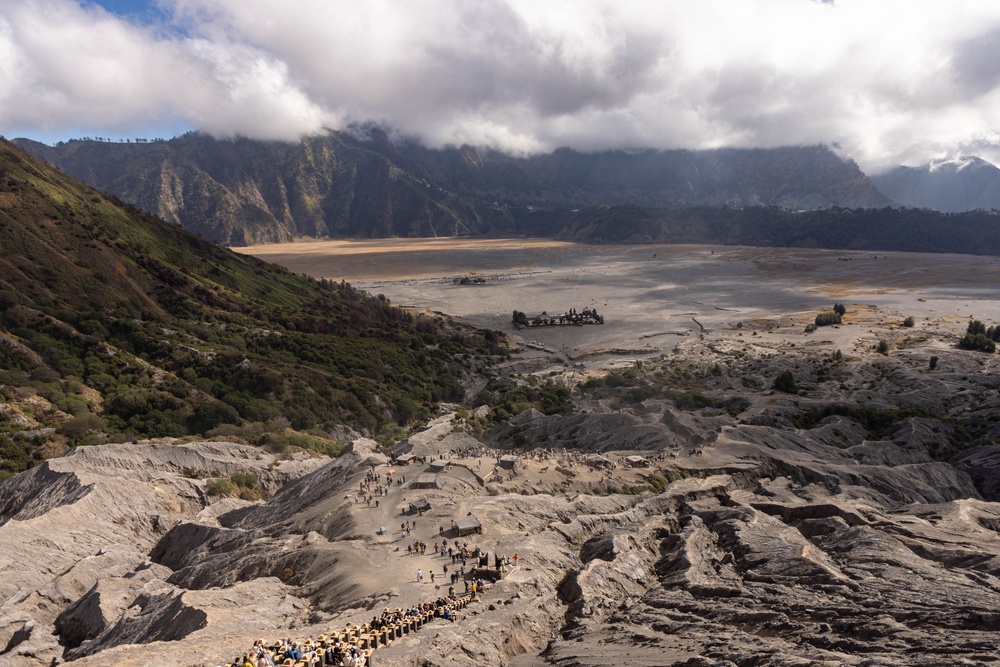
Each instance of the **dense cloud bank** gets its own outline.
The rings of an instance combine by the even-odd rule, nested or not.
[[[271,0],[161,0],[147,13],[119,16],[83,0],[0,0],[0,132],[38,137],[77,134],[124,136],[198,128],[217,135],[285,139],[374,119],[434,146],[466,143],[528,154],[567,145],[578,149],[752,147],[822,143],[837,146],[871,172],[896,163],[916,163],[960,152],[1000,159],[1000,135],[994,122],[1000,112],[1000,4],[986,0],[958,4],[896,0],[707,0],[701,1],[540,3],[533,0],[335,2],[304,0],[278,6]]]

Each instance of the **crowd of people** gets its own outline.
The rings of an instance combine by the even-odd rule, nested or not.
[[[452,622],[458,620],[460,610],[473,600],[478,592],[490,586],[486,581],[474,581],[468,594],[461,596],[454,595],[444,596],[408,608],[384,609],[381,614],[360,626],[355,625],[340,631],[299,642],[286,637],[268,644],[262,639],[256,641],[249,651],[223,667],[367,667],[373,650],[391,643],[397,632],[408,632],[433,619],[440,619]]]
[[[487,553],[465,541],[442,539],[431,547],[423,540],[411,539],[406,547],[408,554],[423,555],[428,551],[445,562],[440,564],[441,575],[450,578],[447,595],[408,608],[386,609],[366,623],[312,639],[297,641],[287,637],[269,643],[259,639],[246,653],[219,667],[363,667],[369,665],[372,651],[387,645],[402,632],[411,632],[432,619],[458,621],[460,610],[493,583],[480,577],[466,579],[466,563],[481,567],[489,561]],[[394,487],[400,488],[407,479],[393,470],[383,473],[372,467],[358,483],[355,501],[376,509]],[[478,459],[477,468],[484,462],[499,466],[501,456],[511,453],[482,446],[440,453],[440,459]],[[575,453],[536,450],[522,455],[529,459],[556,459],[560,462],[575,459]],[[416,528],[416,520],[401,523],[400,530],[405,537]],[[497,572],[512,564],[511,559],[495,555]],[[455,585],[464,580],[464,592],[455,592]],[[423,582],[423,569],[417,569],[417,581]],[[416,462],[425,462],[432,457],[415,457]],[[432,581],[437,574],[430,568],[428,573]],[[514,565],[519,557],[514,555]]]
[[[525,451],[500,449],[484,446],[466,447],[450,451],[436,452],[434,456],[414,457],[415,462],[425,462],[431,459],[436,459],[448,461],[476,459],[477,467],[481,467],[483,459],[499,468],[502,456],[516,455],[526,460],[541,462],[546,461],[559,465],[586,464],[586,458],[589,453],[580,450],[537,448]],[[651,451],[644,453],[649,461],[665,461],[668,456],[666,452],[661,451],[657,452]]]

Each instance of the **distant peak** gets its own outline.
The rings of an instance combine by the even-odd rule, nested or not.
[[[953,157],[931,160],[928,164],[928,171],[933,173],[942,169],[949,169],[955,172],[960,172],[971,166],[975,167],[990,166],[994,166],[981,158],[974,156],[958,155]]]

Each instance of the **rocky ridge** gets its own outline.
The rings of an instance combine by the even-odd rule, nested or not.
[[[3,510],[0,527],[5,554],[0,562],[0,640],[6,665],[49,664],[53,658],[87,654],[79,645],[89,641],[95,651],[104,646],[109,633],[139,641],[176,639],[182,627],[203,626],[207,617],[183,602],[183,592],[163,582],[169,570],[149,560],[149,553],[160,537],[180,522],[191,519],[213,524],[215,512],[247,501],[227,500],[216,504],[205,489],[211,478],[238,473],[254,473],[265,489],[273,490],[319,465],[322,459],[299,457],[283,461],[256,448],[228,443],[205,442],[181,445],[141,443],[78,448],[4,482],[0,496]],[[173,611],[144,618],[134,608],[165,605]]]
[[[20,138],[15,143],[77,178],[214,241],[237,246],[286,241],[304,237],[424,237],[537,233],[532,219],[521,220],[522,214],[536,207],[570,210],[588,206],[629,204],[646,207],[727,206],[776,206],[789,208],[878,207],[891,204],[852,161],[845,161],[823,145],[749,150],[735,149],[581,153],[564,148],[542,156],[518,157],[467,147],[430,150],[413,141],[393,139],[377,127],[305,137],[296,144],[243,139],[219,140],[197,133],[153,143],[121,144],[83,140],[51,146]]]

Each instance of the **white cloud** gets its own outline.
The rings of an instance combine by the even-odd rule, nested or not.
[[[430,0],[158,0],[173,23],[165,26],[139,26],[76,0],[0,0],[0,131],[51,131],[60,127],[125,128],[171,123],[197,127],[216,134],[288,139],[357,121],[383,121],[432,145],[476,143],[527,153],[567,145],[578,148],[759,146],[834,143],[871,170],[900,162],[914,163],[961,150],[997,160],[1000,107],[1000,2],[979,0],[942,3],[935,0],[664,0],[660,1]]]

